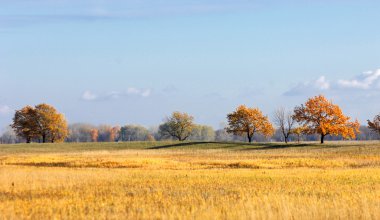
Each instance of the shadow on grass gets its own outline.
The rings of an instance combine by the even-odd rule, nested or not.
[[[246,148],[241,150],[252,151],[269,150],[283,149],[292,148],[312,147],[318,146],[315,144],[293,144],[267,143],[258,143],[252,146],[256,146],[253,148]]]
[[[202,149],[222,149],[231,148],[246,147],[250,147],[255,146],[255,145],[247,143],[231,142],[185,142],[181,143],[176,143],[158,146],[150,147],[146,149],[165,149],[181,147],[193,147],[201,149],[200,147],[202,147]],[[204,148],[202,146],[203,144]]]
[[[215,144],[215,142],[185,142],[181,143],[169,144],[165,145],[157,146],[146,148],[149,149],[153,150],[156,149],[164,149],[180,147],[188,147],[193,145],[194,146],[200,145]]]
[[[155,146],[147,148],[151,150],[176,148],[185,147],[191,148],[192,147],[202,149],[230,149],[243,150],[241,151],[248,150],[267,150],[282,149],[300,147],[310,147],[319,146],[315,144],[294,144],[272,143],[260,143],[226,142],[184,142],[182,143],[176,143],[158,146]]]
[[[332,149],[342,148],[349,147],[363,147],[362,145],[358,144],[350,144],[344,143],[340,144],[332,143],[327,143],[323,144],[317,143],[291,143],[287,144],[283,143],[257,143],[254,148],[246,148],[241,150],[245,151],[243,150],[250,151],[271,150],[281,149],[296,148],[302,148],[315,150]]]

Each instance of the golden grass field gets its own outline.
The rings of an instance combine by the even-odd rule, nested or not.
[[[316,144],[295,144],[291,145],[277,144],[208,143],[148,142],[131,143],[62,144],[0,145],[0,219],[380,219],[380,142],[335,142],[324,145]]]

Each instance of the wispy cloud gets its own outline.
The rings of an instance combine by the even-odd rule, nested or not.
[[[364,89],[366,90],[371,89],[376,89],[380,88],[380,69],[379,69],[375,71],[369,71],[362,73],[362,74],[355,77],[353,79],[347,80],[342,79],[337,82],[338,86],[342,87],[343,88]]]
[[[300,83],[290,89],[283,94],[289,96],[307,95],[312,94],[323,92],[348,92],[348,90],[354,90],[359,93],[361,89],[364,92],[380,90],[380,69],[378,69],[374,71],[368,71],[363,73],[356,76],[351,79],[340,79],[336,81],[330,81],[324,76],[322,76],[317,79],[310,81]]]
[[[322,76],[312,81],[308,81],[300,83],[299,83],[295,86],[289,90],[284,93],[284,95],[289,96],[293,96],[302,95],[310,93],[316,93],[325,91],[330,89],[331,85],[329,81],[327,80],[325,76]]]
[[[88,101],[92,101],[97,99],[98,97],[98,96],[90,91],[85,91],[82,95],[82,99]]]
[[[151,94],[151,89],[140,89],[132,87],[131,87],[124,91],[113,91],[102,93],[95,93],[89,90],[86,91],[82,94],[81,99],[85,101],[102,101],[118,99],[122,98],[133,97],[137,97],[146,98],[150,96]]]
[[[69,0],[61,1],[53,1],[43,0],[30,2],[28,1],[18,1],[17,4],[11,4],[15,1],[6,1],[3,5],[3,10],[0,9],[0,27],[15,27],[38,23],[46,23],[68,21],[88,21],[112,19],[118,19],[139,18],[163,16],[173,16],[204,13],[221,12],[239,10],[244,10],[257,4],[257,1],[237,0],[226,0],[184,1],[166,0],[168,1],[145,0],[138,1],[136,0],[129,0],[123,1],[119,0],[111,1],[92,1],[88,0],[80,1]]]

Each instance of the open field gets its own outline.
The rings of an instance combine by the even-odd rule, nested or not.
[[[324,145],[316,144],[297,144],[291,145],[275,144],[211,143],[142,142],[138,143],[61,144],[0,145],[0,219],[153,219],[380,219],[380,142],[335,142]]]

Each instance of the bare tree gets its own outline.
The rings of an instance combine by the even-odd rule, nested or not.
[[[284,138],[285,143],[288,143],[289,138],[292,133],[292,129],[295,124],[295,121],[291,112],[289,111],[288,113],[282,106],[275,111],[273,119],[273,120],[276,126],[277,125],[281,132]]]
[[[380,134],[380,114],[378,115],[376,115],[373,120],[373,121],[368,120],[368,128],[371,130]]]

